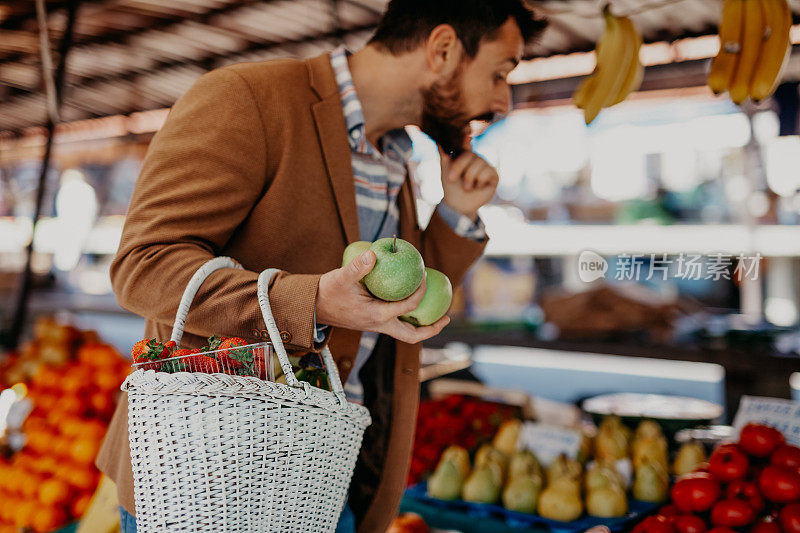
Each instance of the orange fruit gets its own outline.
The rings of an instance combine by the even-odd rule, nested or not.
[[[87,467],[87,465],[79,465],[72,463],[61,466],[58,472],[57,476],[67,482],[78,490],[85,491],[92,491],[96,488],[98,480],[98,472],[92,467]]]
[[[79,463],[93,463],[99,450],[99,441],[91,438],[79,438],[72,444],[71,451],[71,455],[74,460]]]
[[[95,412],[102,416],[110,416],[112,413],[114,408],[114,404],[109,393],[106,391],[99,391],[91,394],[89,398],[89,404]]]
[[[45,505],[63,505],[68,501],[70,494],[70,490],[68,484],[62,480],[53,478],[43,482],[39,487],[38,496],[41,503]]]
[[[23,500],[17,500],[17,504],[13,514],[14,514],[13,519],[14,524],[19,527],[26,527],[32,525],[32,519],[38,509],[39,504],[35,501]]]
[[[5,522],[13,522],[16,510],[20,502],[14,497],[9,495],[8,493],[4,493],[0,499],[0,518]]]
[[[93,494],[89,493],[85,493],[79,497],[72,503],[71,510],[72,514],[75,518],[79,518],[83,516],[88,508],[92,500]]]
[[[109,392],[118,390],[122,382],[119,378],[119,373],[112,368],[104,369],[98,369],[98,370],[95,376],[94,382],[100,390]],[[109,394],[109,399],[111,399]]]
[[[31,378],[31,382],[34,387],[38,389],[50,389],[57,388],[60,380],[60,375],[52,366],[46,365],[42,365],[39,369]]]
[[[37,512],[33,515],[31,524],[37,533],[43,533],[53,531],[67,521],[68,517],[64,510],[58,507],[44,507],[37,510]]]
[[[32,472],[26,472],[26,474],[20,485],[20,492],[25,499],[27,500],[35,498],[38,493],[39,488],[42,483],[44,478],[42,475]]]

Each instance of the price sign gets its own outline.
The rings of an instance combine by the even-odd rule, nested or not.
[[[743,396],[733,424],[734,430],[734,435],[738,436],[742,427],[749,423],[757,423],[773,427],[781,431],[789,444],[800,445],[800,403],[782,399],[748,396]]]
[[[576,458],[582,441],[582,435],[578,430],[532,422],[525,422],[521,430],[518,442],[518,449],[528,450],[534,453],[543,465],[548,465],[561,454],[565,454],[572,459]]]

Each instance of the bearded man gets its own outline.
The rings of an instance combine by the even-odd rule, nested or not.
[[[420,249],[426,265],[444,272],[456,285],[483,250],[487,238],[477,210],[493,198],[498,180],[497,171],[469,149],[468,126],[473,119],[490,119],[509,110],[511,97],[507,76],[520,60],[525,42],[537,36],[545,26],[518,0],[392,0],[367,47],[352,54],[343,48],[308,60],[289,59],[233,65],[207,73],[174,105],[162,129],[153,137],[136,187],[110,276],[120,305],[146,318],[145,338],[167,339],[184,286],[198,267],[214,256],[232,256],[245,270],[224,269],[211,275],[197,295],[185,326],[184,347],[200,347],[211,334],[240,337],[255,342],[268,339],[256,296],[256,281],[260,271],[270,267],[282,269],[270,285],[269,298],[285,346],[296,352],[316,352],[329,343],[350,400],[365,404],[372,414],[338,531],[384,532],[396,513],[408,472],[419,394],[419,343],[437,334],[450,320],[446,317],[431,325],[417,328],[397,318],[416,308],[426,289],[425,281],[411,297],[399,302],[382,302],[372,297],[358,281],[375,265],[375,254],[368,250],[340,269],[343,250],[349,243],[398,235]],[[424,231],[418,227],[413,190],[406,169],[412,146],[404,127],[416,124],[442,147],[444,197]],[[118,484],[123,531],[135,531],[133,487],[127,431],[127,399],[122,398],[97,461],[99,468]]]

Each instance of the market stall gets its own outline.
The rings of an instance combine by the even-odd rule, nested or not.
[[[615,0],[530,1],[550,24],[507,77],[513,111],[489,124],[474,124],[470,148],[500,176],[495,197],[478,211],[490,241],[458,286],[420,259],[425,250],[397,237],[363,240],[349,228],[341,266],[368,249],[376,256],[376,272],[362,279],[366,294],[384,302],[406,299],[426,281],[426,297],[400,320],[419,328],[449,316],[449,326],[424,342],[419,363],[398,365],[395,383],[420,382],[420,391],[414,431],[400,511],[389,533],[549,533],[623,531],[638,533],[787,533],[800,531],[800,405],[800,337],[800,180],[798,8],[795,0]],[[330,529],[341,509],[356,459],[368,416],[352,397],[376,399],[377,391],[338,378],[357,365],[362,340],[328,359],[311,353],[278,353],[293,335],[264,316],[247,338],[212,335],[180,344],[187,311],[176,298],[159,293],[146,305],[179,313],[171,336],[142,338],[146,320],[123,308],[112,287],[111,269],[148,146],[169,117],[169,108],[209,70],[243,62],[315,56],[343,44],[354,50],[364,46],[388,5],[384,0],[9,1],[0,5],[0,532],[110,532],[121,528],[117,488],[94,464],[117,404],[133,395],[132,465],[141,528],[250,531]],[[409,127],[412,217],[421,229],[428,225],[444,195],[440,147],[417,127]],[[378,255],[399,250],[406,260],[380,272]],[[143,486],[162,496],[141,506]],[[366,428],[366,447],[385,445]],[[373,412],[370,423],[387,425],[385,412]],[[369,463],[367,478],[387,474]],[[312,493],[320,504],[298,507]],[[235,439],[236,456],[221,453]]]

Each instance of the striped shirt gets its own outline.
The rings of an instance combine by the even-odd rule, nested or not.
[[[407,174],[407,164],[412,152],[412,141],[403,128],[388,132],[379,140],[380,150],[373,146],[366,138],[364,114],[353,83],[347,60],[348,52],[343,46],[331,52],[331,62],[339,89],[351,153],[351,159],[355,185],[356,199],[361,240],[370,241],[392,236],[398,233],[399,219],[397,196]],[[363,332],[358,352],[344,390],[349,400],[358,403],[363,402],[363,390],[358,373],[373,352],[379,333]],[[437,208],[440,215],[460,236],[483,240],[486,236],[482,220],[474,222],[441,202]],[[317,340],[324,340],[324,333],[318,325]]]

